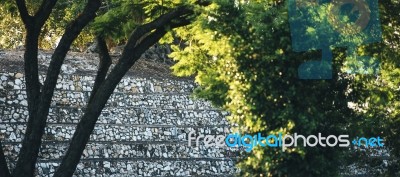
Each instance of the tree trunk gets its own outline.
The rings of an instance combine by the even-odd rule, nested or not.
[[[101,4],[100,0],[89,0],[82,13],[73,21],[68,25],[60,42],[52,56],[49,68],[48,69],[42,92],[40,92],[40,84],[38,74],[38,61],[37,57],[38,53],[38,40],[41,29],[45,22],[48,18],[55,4],[56,0],[44,0],[41,6],[35,16],[30,16],[27,12],[25,2],[24,0],[17,0],[17,4],[20,12],[21,17],[25,25],[27,31],[25,47],[26,49],[24,56],[26,84],[27,88],[29,117],[26,131],[18,157],[17,163],[12,175],[15,177],[30,177],[34,175],[36,161],[37,161],[39,150],[42,142],[41,139],[44,133],[45,128],[50,105],[54,92],[60,70],[66,55],[70,48],[73,42],[88,23],[95,18],[96,12],[99,8]]]
[[[27,31],[25,47],[24,62],[27,98],[28,102],[28,107],[29,115],[28,120],[27,127],[20,151],[18,155],[18,160],[15,168],[12,175],[16,177],[21,176],[33,176],[36,160],[38,156],[39,149],[30,148],[33,147],[40,146],[41,137],[36,134],[32,134],[32,130],[36,115],[39,101],[40,91],[40,84],[38,78],[38,61],[37,57],[38,53],[38,33],[32,24],[29,28],[28,26]]]

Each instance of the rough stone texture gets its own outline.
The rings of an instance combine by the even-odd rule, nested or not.
[[[126,75],[130,77],[139,78],[150,78],[162,80],[167,79],[179,81],[186,80],[194,80],[191,78],[181,78],[173,76],[170,70],[171,65],[169,63],[161,62],[154,62],[148,59],[140,58]],[[96,72],[98,63],[99,63],[98,59],[97,54],[93,53],[85,53],[69,52],[61,69],[61,74],[72,75],[70,74],[85,76],[93,76]],[[0,54],[0,72],[9,73],[21,73],[23,70],[23,51],[5,51]],[[38,57],[39,63],[39,70],[44,73],[45,73],[50,62],[52,51],[39,51]],[[111,65],[111,69],[118,60],[119,54],[111,54],[113,64]]]
[[[225,118],[228,113],[214,108],[210,103],[203,100],[192,99],[190,95],[195,85],[190,79],[177,79],[164,73],[163,66],[151,66],[160,72],[158,76],[147,73],[140,73],[136,77],[134,73],[128,74],[117,87],[102,113],[83,154],[82,159],[75,172],[75,176],[232,176],[237,170],[233,165],[240,150],[218,147],[188,147],[187,136],[190,131],[194,130],[202,134],[229,134],[229,127]],[[88,99],[93,85],[96,66],[96,57],[92,61],[80,56],[76,57],[69,55],[59,78],[54,98],[52,102],[39,159],[37,175],[46,176],[53,174],[68,146],[70,140]],[[23,139],[28,112],[27,107],[24,74],[19,66],[11,67],[7,73],[7,65],[21,62],[21,53],[12,56],[3,54],[0,58],[0,94],[0,139],[3,143],[6,155],[12,167],[13,167]],[[39,54],[41,66],[45,68],[50,56],[45,53]],[[14,57],[15,60],[6,60],[7,57]],[[39,80],[44,81],[43,74]]]

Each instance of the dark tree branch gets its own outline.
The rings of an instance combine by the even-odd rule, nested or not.
[[[97,43],[97,47],[99,55],[99,66],[96,77],[92,92],[91,93],[89,101],[89,103],[91,102],[98,89],[105,79],[107,75],[107,73],[112,63],[112,60],[109,54],[107,45],[103,37],[99,36],[98,35],[96,39]]]
[[[176,19],[183,15],[188,14],[192,14],[193,12],[189,7],[184,6],[180,7],[179,7],[171,12],[168,13],[160,16],[160,17],[153,21],[149,23],[137,27],[130,37],[130,38],[127,43],[126,47],[130,46],[131,47],[135,47],[142,37],[146,34],[157,28],[159,28],[163,26],[169,22],[173,19]]]
[[[122,78],[145,51],[161,39],[167,32],[169,28],[176,28],[188,24],[189,20],[184,20],[184,22],[175,22],[175,20],[183,20],[188,15],[193,14],[193,11],[187,7],[181,7],[160,17],[153,22],[139,27],[132,34],[125,47],[121,57],[116,65],[94,94],[91,101],[90,101],[84,114],[77,126],[68,150],[63,158],[61,164],[55,173],[55,176],[66,177],[72,176],[74,172],[92,132],[104,106],[118,84]],[[145,38],[139,42],[138,40],[142,38]]]
[[[35,103],[37,110],[32,112],[37,113],[29,117],[27,129],[18,158],[17,165],[13,172],[13,177],[24,177],[34,175],[34,169],[41,143],[41,138],[44,133],[45,126],[52,97],[54,93],[54,89],[65,57],[72,43],[88,23],[95,18],[97,11],[101,4],[100,0],[89,0],[84,9],[83,13],[68,25],[64,34],[53,54],[47,73],[43,88],[39,98],[33,100],[39,100],[39,103]],[[25,61],[25,65],[31,65],[30,61]],[[36,53],[35,57],[37,62],[37,44],[36,44]],[[36,36],[36,42],[37,43],[38,36]],[[36,74],[37,72],[37,64],[36,62]],[[27,87],[29,84],[27,79],[27,81]],[[28,59],[28,56],[24,57]]]
[[[54,7],[57,2],[57,0],[43,0],[43,1],[39,9],[36,13],[34,17],[35,17],[36,25],[38,28],[42,28],[46,21],[49,17]]]
[[[51,13],[53,8],[57,2],[57,0],[44,0],[35,15],[33,16],[30,15],[27,9],[25,0],[16,0],[16,3],[18,8],[23,22],[27,28],[37,28],[36,32],[40,32],[40,30],[46,21],[49,17]]]
[[[3,149],[1,142],[0,140],[0,176],[3,177],[9,177],[11,176],[7,164],[4,154]]]
[[[96,13],[99,8],[101,4],[101,0],[89,0],[88,4],[85,7],[83,13],[74,20],[71,24],[67,26],[66,30],[52,56],[45,80],[41,97],[41,103],[40,112],[47,112],[48,107],[50,106],[51,98],[52,98],[59,74],[66,55],[70,48],[73,42],[78,36],[85,26],[96,17]]]
[[[20,15],[20,16],[22,20],[25,25],[29,24],[30,20],[31,22],[32,16],[30,16],[27,9],[25,0],[16,0],[16,2]]]

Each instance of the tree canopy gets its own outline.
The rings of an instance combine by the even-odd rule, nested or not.
[[[197,96],[211,100],[217,105],[229,110],[231,114],[228,120],[238,125],[237,130],[243,133],[253,133],[262,132],[266,135],[279,133],[286,134],[298,133],[305,135],[321,133],[325,135],[349,134],[351,138],[357,136],[380,136],[385,138],[386,147],[390,149],[392,157],[399,157],[399,142],[397,137],[399,132],[399,77],[400,68],[398,47],[399,43],[399,13],[395,10],[400,6],[399,1],[390,1],[380,2],[379,7],[383,38],[381,42],[358,46],[356,51],[358,55],[374,56],[380,60],[380,73],[365,75],[346,72],[346,46],[339,46],[333,50],[333,78],[324,80],[300,80],[298,73],[299,64],[309,60],[321,58],[321,50],[314,50],[295,52],[293,48],[289,20],[287,1],[221,1],[209,6],[197,21],[188,26],[178,30],[177,34],[188,41],[188,46],[183,49],[176,47],[172,55],[178,62],[173,68],[175,73],[181,76],[196,75],[196,80],[199,85]],[[284,152],[279,149],[260,147],[248,154],[239,164],[243,176],[265,175],[270,176],[336,176],[346,165],[354,162],[354,151],[341,148],[306,148],[302,147],[292,148]],[[391,176],[398,175],[399,167],[397,163],[390,163],[386,175]],[[319,17],[328,15],[326,10],[319,12]],[[322,35],[328,31],[317,31]],[[359,159],[365,159],[358,153]]]

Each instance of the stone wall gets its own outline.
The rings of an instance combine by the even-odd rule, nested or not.
[[[187,134],[193,130],[203,134],[229,134],[229,127],[225,118],[227,113],[214,108],[209,102],[192,98],[191,94],[195,84],[190,80],[182,80],[167,78],[152,78],[127,76],[121,82],[108,102],[100,117],[83,154],[82,159],[75,172],[75,176],[231,176],[238,170],[233,167],[238,151],[233,149],[217,147],[188,147]],[[55,94],[50,111],[37,166],[39,176],[51,176],[67,148],[74,131],[77,122],[82,114],[90,94],[91,87],[94,81],[94,75],[77,73],[67,74],[63,73],[59,78]],[[1,72],[0,77],[0,139],[3,144],[9,163],[13,167],[20,148],[27,119],[27,106],[24,76],[23,72]],[[43,81],[43,75],[39,79]]]

